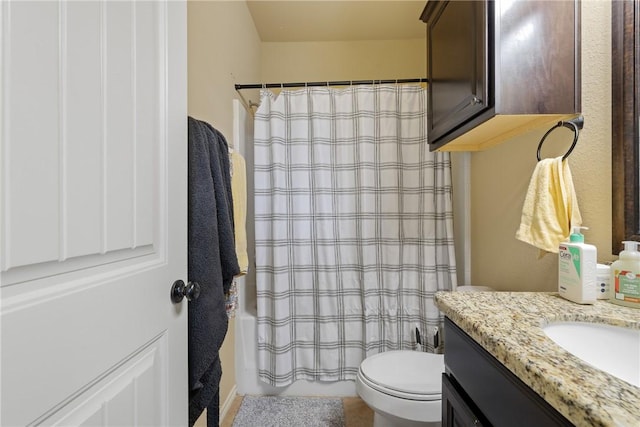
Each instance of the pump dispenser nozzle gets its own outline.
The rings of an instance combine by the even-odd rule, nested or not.
[[[570,242],[577,243],[584,243],[584,235],[579,231],[582,229],[588,230],[588,227],[578,226],[572,226],[572,232],[570,235]]]

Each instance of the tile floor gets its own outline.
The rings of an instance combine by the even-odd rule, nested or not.
[[[345,418],[345,427],[371,427],[373,424],[373,411],[358,397],[344,397],[343,403]],[[229,409],[225,418],[221,420],[220,427],[232,427],[234,418],[237,413],[242,402],[242,396],[237,396],[234,400]],[[197,421],[194,427],[206,427],[206,413]]]

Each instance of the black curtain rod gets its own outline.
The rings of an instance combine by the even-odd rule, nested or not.
[[[311,87],[326,86],[341,86],[360,85],[383,84],[410,83],[428,83],[428,79],[424,78],[417,78],[413,79],[397,79],[375,80],[354,80],[315,82],[274,83],[260,84],[235,84],[235,90],[250,89],[273,88]]]

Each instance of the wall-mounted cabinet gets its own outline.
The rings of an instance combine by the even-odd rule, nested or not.
[[[428,138],[431,150],[460,151],[474,151],[486,149],[524,132],[576,116],[581,111],[580,80],[580,1],[497,0],[493,1],[443,1],[429,0],[421,16],[427,27],[427,62],[429,126]]]

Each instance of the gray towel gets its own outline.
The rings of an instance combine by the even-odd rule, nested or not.
[[[227,142],[223,135],[207,123],[188,117],[189,141],[189,181],[188,244],[188,279],[199,283],[201,288],[200,298],[189,303],[189,386],[190,392],[189,425],[193,425],[206,406],[209,410],[208,418],[217,423],[219,403],[219,382],[222,374],[218,353],[227,332],[228,322],[225,307],[225,295],[234,277],[239,271],[235,250],[233,223],[233,206]]]

